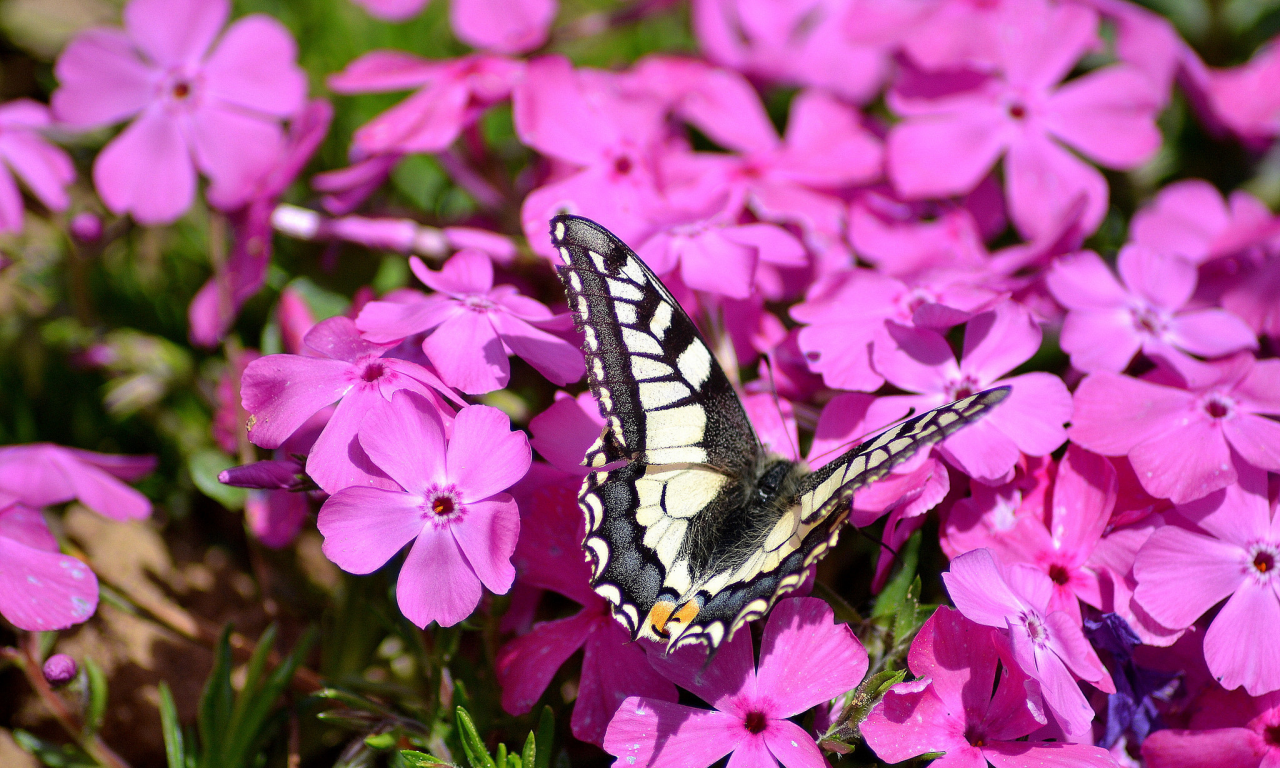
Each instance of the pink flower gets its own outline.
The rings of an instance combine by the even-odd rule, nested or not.
[[[1032,356],[1040,347],[1041,331],[1025,309],[1009,300],[971,319],[966,325],[963,355],[958,363],[945,339],[937,331],[886,323],[893,344],[875,344],[873,351],[876,370],[882,372],[887,381],[901,389],[922,394],[902,398],[921,412],[993,386],[1010,385],[1013,392],[991,415],[946,439],[938,446],[943,455],[971,477],[998,482],[1012,471],[1021,454],[1044,457],[1067,439],[1063,424],[1071,418],[1071,398],[1060,378],[1038,371],[1006,379],[998,378]]]
[[[839,0],[808,0],[804,3],[784,0],[696,0],[692,5],[694,31],[708,58],[717,63],[765,80],[791,85],[819,87],[857,103],[870,101],[876,94],[888,68],[886,53],[879,47],[851,42],[844,33],[844,3]]]
[[[18,232],[22,230],[24,217],[22,196],[13,174],[17,176],[37,199],[50,210],[58,212],[66,210],[70,202],[65,188],[75,177],[75,169],[69,156],[64,151],[45,140],[38,132],[51,124],[48,108],[28,99],[19,99],[0,105],[0,215],[0,232]]]
[[[1269,139],[1280,134],[1280,94],[1276,87],[1280,80],[1280,46],[1274,40],[1260,48],[1246,64],[1228,69],[1214,69],[1205,66],[1193,52],[1185,55],[1188,91],[1210,128],[1227,129],[1251,145],[1265,147]]]
[[[98,601],[98,584],[95,574],[81,560],[60,554],[57,541],[50,532],[40,511],[16,502],[0,507],[0,614],[17,628],[30,631],[47,631],[67,628],[88,619],[95,612]]]
[[[847,625],[833,623],[833,613],[826,603],[816,598],[790,598],[780,601],[769,614],[763,635],[758,669],[753,660],[751,632],[743,630],[721,646],[709,664],[701,647],[686,648],[668,656],[650,656],[650,662],[667,678],[711,704],[711,710],[637,696],[626,699],[610,723],[604,744],[605,751],[619,758],[618,764],[643,768],[654,765],[675,768],[704,768],[732,751],[731,765],[768,768],[780,761],[789,768],[819,768],[827,764],[809,733],[788,719],[856,687],[868,669],[868,656]]]
[[[303,341],[317,356],[274,354],[255,360],[246,367],[241,386],[242,405],[250,417],[249,439],[263,448],[277,448],[319,409],[341,400],[307,457],[307,473],[329,494],[351,485],[392,486],[388,477],[365,456],[355,438],[362,416],[378,402],[387,401],[400,389],[408,389],[434,401],[441,410],[446,408],[436,391],[457,399],[432,372],[412,362],[381,356],[394,345],[377,345],[361,339],[352,320],[337,316],[316,324]]]
[[[582,465],[587,451],[599,436],[605,423],[593,394],[588,390],[575,397],[557,391],[553,404],[529,421],[529,429],[532,434],[531,445],[538,454],[558,470],[581,477],[591,470]]]
[[[1260,414],[1280,414],[1280,360],[1256,360],[1247,352],[1221,361],[1181,365],[1178,373],[1161,367],[1139,379],[1104,371],[1088,375],[1075,392],[1075,414],[1070,439],[1092,451],[1110,456],[1127,455],[1144,489],[1154,496],[1183,504],[1235,483],[1238,477],[1231,458],[1232,449],[1251,465],[1280,472],[1280,424]]]
[[[1123,371],[1139,350],[1151,357],[1187,352],[1207,358],[1258,347],[1253,331],[1238,317],[1219,309],[1184,310],[1196,287],[1196,266],[1182,257],[1160,253],[1132,243],[1121,249],[1118,257],[1119,283],[1097,254],[1087,250],[1056,260],[1046,276],[1046,283],[1055,298],[1069,310],[1063,324],[1061,343],[1075,367],[1087,373],[1099,370]]]
[[[431,60],[400,51],[381,50],[368,53],[350,63],[343,71],[328,77],[329,87],[340,94],[373,93],[417,89],[414,94],[359,128],[353,136],[352,149],[357,158],[413,152],[439,152],[449,147],[464,128],[472,123],[489,107],[507,97],[523,69],[523,63],[498,56],[477,54],[450,60]]]
[[[278,153],[282,139],[279,120],[300,110],[306,90],[305,74],[295,65],[296,51],[293,39],[281,24],[268,16],[252,15],[234,22],[210,52],[210,47],[230,12],[228,0],[130,0],[124,9],[125,30],[94,28],[80,34],[67,46],[54,67],[61,86],[51,97],[57,119],[77,128],[98,128],[139,114],[94,160],[94,183],[108,208],[118,214],[131,213],[141,224],[171,223],[190,206],[195,190],[195,167],[210,177],[214,189],[239,188],[259,176]]]
[[[119,521],[143,519],[151,514],[151,505],[147,497],[120,481],[133,482],[150,473],[155,468],[156,458],[149,456],[125,456],[105,454],[45,443],[0,447],[0,504],[9,504],[17,501],[32,507],[41,507],[76,500],[102,515]]]
[[[1106,67],[1055,87],[1096,41],[1097,16],[1090,10],[1070,3],[1051,6],[1044,0],[1003,4],[998,29],[1000,77],[976,79],[962,74],[910,74],[897,82],[888,103],[907,119],[892,130],[887,143],[888,174],[901,194],[911,198],[951,196],[972,190],[1001,155],[1005,155],[1006,194],[1013,222],[1024,236],[1032,237],[1052,231],[1080,197],[1086,200],[1083,229],[1090,233],[1099,225],[1107,205],[1107,185],[1101,174],[1060,146],[1059,141],[1108,168],[1131,169],[1150,158],[1162,141],[1154,122],[1160,100],[1150,79],[1124,63]]]
[[[1039,768],[1045,765],[1115,767],[1104,749],[1088,745],[1023,739],[1046,723],[1041,694],[1033,679],[1016,667],[1001,666],[992,630],[943,605],[924,623],[912,644],[907,663],[918,680],[894,686],[870,712],[859,728],[870,747],[886,762],[898,763],[928,753],[946,753],[932,763],[940,768],[970,768],[990,764],[1005,768]]]
[[[516,353],[556,385],[564,385],[579,380],[585,372],[583,355],[577,346],[543,329],[566,330],[571,326],[567,315],[556,315],[534,299],[519,294],[514,285],[493,286],[493,268],[490,259],[476,250],[462,250],[450,259],[439,273],[431,271],[415,256],[409,261],[415,276],[438,293],[412,303],[368,302],[357,319],[357,325],[373,343],[390,343],[418,333],[435,329],[423,342],[423,350],[446,382],[470,394],[481,394],[505,387],[510,376],[507,354]]]
[[[1192,522],[1204,533],[1169,524],[1155,531],[1138,553],[1133,569],[1138,583],[1133,597],[1153,618],[1168,627],[1188,627],[1215,604],[1228,598],[1204,636],[1204,657],[1215,678],[1228,690],[1242,685],[1253,696],[1280,689],[1280,656],[1275,651],[1275,639],[1280,633],[1280,601],[1275,574],[1280,558],[1280,523],[1275,514],[1275,504],[1268,501],[1267,472],[1242,465],[1235,485],[1177,509],[1181,518]]]
[[[413,542],[397,580],[397,602],[404,616],[423,629],[433,621],[449,627],[466,618],[480,601],[482,584],[498,595],[507,592],[516,576],[510,560],[519,534],[519,513],[513,497],[502,491],[524,476],[532,458],[523,432],[510,432],[508,418],[494,407],[465,406],[454,419],[452,439],[446,442],[444,425],[434,404],[410,392],[401,392],[372,406],[362,420],[358,438],[366,456],[399,486],[399,490],[355,485],[338,491],[323,505],[318,518],[325,556],[348,572],[363,574],[379,569],[407,543]]]
[[[521,54],[535,49],[545,43],[558,6],[557,0],[452,0],[449,13],[451,26],[458,39],[475,48],[505,54]]]
[[[395,22],[404,21],[416,16],[428,4],[429,0],[352,0],[357,4],[363,7],[370,15],[383,20]]]
[[[1075,735],[1086,734],[1095,714],[1075,681],[1078,676],[1106,693],[1116,692],[1110,676],[1085,638],[1079,625],[1064,611],[1049,611],[1053,581],[1039,570],[1017,565],[1002,568],[987,549],[978,549],[960,556],[951,562],[949,571],[941,574],[948,592],[958,609],[968,619],[996,629],[1005,651],[1025,674],[1040,683],[1045,703],[1067,734]]]
[[[679,268],[681,280],[687,287],[739,299],[749,298],[755,288],[757,265],[764,262],[782,266],[804,266],[807,261],[803,245],[791,234],[779,226],[762,222],[739,224],[720,216],[675,226],[658,233],[641,244],[637,252],[656,274],[666,274]]]
[[[215,347],[232,323],[241,306],[263,286],[273,251],[271,217],[278,199],[303,169],[327,134],[334,108],[326,101],[317,99],[311,102],[298,114],[293,116],[280,152],[256,179],[249,179],[238,189],[209,189],[210,203],[229,212],[235,238],[229,258],[197,293],[188,309],[191,341],[196,345]]]
[[[1275,737],[1280,725],[1280,694],[1271,693],[1251,700],[1241,713],[1229,712],[1227,719],[1235,722],[1202,726],[1200,730],[1167,729],[1154,732],[1142,744],[1142,755],[1148,768],[1270,768],[1280,761],[1280,741]]]
[[[1214,259],[1230,256],[1261,245],[1267,238],[1280,233],[1266,204],[1247,192],[1240,190],[1234,192],[1226,199],[1212,184],[1200,179],[1187,179],[1164,186],[1152,201],[1134,214],[1130,227],[1131,236],[1134,242],[1161,252],[1182,255],[1198,265]]]
[[[988,255],[977,219],[969,208],[959,206],[909,205],[893,200],[886,195],[870,192],[855,200],[849,211],[849,240],[859,256],[887,275],[902,279],[919,278],[937,270],[967,271],[976,276],[988,271]],[[998,229],[1005,228],[1002,220]]]
[[[552,590],[582,605],[582,610],[570,617],[535,624],[531,631],[505,644],[497,653],[496,668],[502,691],[502,706],[509,714],[520,715],[531,710],[559,668],[581,647],[583,655],[579,685],[570,726],[575,738],[601,745],[609,722],[627,695],[672,702],[678,698],[675,686],[657,673],[647,662],[645,645],[632,642],[629,633],[612,615],[609,604],[595,593],[589,584],[590,571],[581,546],[585,521],[577,502],[580,475],[566,476],[545,467],[536,479],[532,472],[513,491],[522,510],[521,535],[513,558],[520,586]],[[573,398],[563,398],[560,403],[574,403]]]

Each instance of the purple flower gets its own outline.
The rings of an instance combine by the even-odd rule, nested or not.
[[[356,321],[367,340],[377,343],[396,343],[405,337],[435,329],[423,342],[423,350],[446,382],[469,394],[483,394],[506,386],[510,373],[507,354],[516,353],[558,386],[580,380],[586,369],[579,347],[547,331],[572,328],[568,315],[555,315],[538,301],[522,295],[511,285],[494,286],[493,264],[487,256],[475,250],[463,250],[454,255],[439,272],[430,271],[416,256],[410,259],[411,269],[420,280],[438,293],[411,303],[377,301],[366,304]]]
[[[872,351],[876,369],[895,387],[922,395],[903,397],[921,412],[1001,383],[1013,387],[1010,396],[988,417],[944,440],[939,447],[940,452],[971,477],[997,482],[1011,473],[1021,454],[1046,456],[1067,439],[1063,424],[1071,418],[1071,398],[1060,377],[1038,371],[1006,379],[998,378],[1032,356],[1039,349],[1042,333],[1025,308],[1011,301],[1006,301],[972,319],[966,324],[963,355],[958,363],[944,337],[936,331],[886,323],[893,344],[875,344]]]
[[[147,498],[121,481],[132,482],[150,473],[155,468],[156,458],[148,456],[125,456],[104,454],[46,443],[0,447],[0,505],[17,501],[36,508],[76,500],[99,514],[120,521],[147,518],[151,512],[151,505]]]
[[[675,226],[658,233],[641,244],[637,252],[656,274],[666,274],[679,268],[681,280],[687,287],[739,299],[747,299],[755,289],[757,265],[764,262],[793,267],[804,266],[807,262],[803,245],[782,227],[762,222],[742,224],[727,220],[721,215]]]
[[[501,492],[521,478],[531,465],[530,449],[523,432],[510,432],[508,418],[494,407],[465,406],[454,419],[451,438],[446,445],[445,426],[435,405],[413,392],[398,392],[389,401],[380,399],[369,408],[360,425],[359,442],[368,458],[398,485],[398,489],[357,486],[341,489],[327,500],[319,513],[318,526],[325,539],[322,549],[328,558],[348,572],[363,574],[379,569],[408,542],[413,542],[397,580],[397,601],[404,616],[423,629],[433,621],[449,627],[466,618],[480,601],[482,584],[498,595],[507,592],[516,576],[510,560],[520,530],[518,506],[509,494]]]
[[[78,672],[78,666],[73,658],[65,654],[54,654],[47,659],[42,667],[42,671],[45,678],[52,686],[57,687],[70,682]]]
[[[1023,739],[1047,723],[1040,691],[1033,679],[1016,667],[1002,666],[992,630],[943,605],[926,621],[913,641],[908,659],[910,670],[919,679],[894,686],[869,714],[860,727],[865,740],[883,761],[897,763],[928,753],[946,753],[932,764],[942,768],[976,768],[990,764],[1004,768],[1038,768],[1049,765],[1113,768],[1115,764],[1102,748],[1086,745]]]
[[[452,0],[450,4],[450,21],[452,29],[459,40],[475,48],[505,54],[521,54],[535,49],[545,43],[558,6],[557,0]]]
[[[1133,659],[1133,649],[1141,643],[1141,639],[1121,616],[1115,613],[1105,613],[1098,620],[1084,619],[1084,629],[1086,636],[1095,647],[1110,654],[1107,664],[1118,692],[1109,694],[1105,732],[1099,744],[1110,749],[1130,733],[1139,745],[1151,732],[1161,727],[1155,696],[1175,677],[1175,673],[1153,671],[1137,665]]]
[[[19,99],[0,105],[0,212],[0,232],[21,232],[24,220],[22,196],[13,175],[17,176],[37,199],[50,210],[58,212],[65,211],[69,204],[66,188],[75,177],[74,165],[66,152],[46,141],[38,132],[51,124],[49,109],[28,99]]]
[[[1204,653],[1208,668],[1225,689],[1241,687],[1254,696],[1280,689],[1280,657],[1275,652],[1274,638],[1280,635],[1280,596],[1277,592],[1277,566],[1280,562],[1280,521],[1275,518],[1276,505],[1268,500],[1267,473],[1249,466],[1239,466],[1237,483],[1192,503],[1176,508],[1180,519],[1193,522],[1198,530],[1170,524],[1156,530],[1138,553],[1133,568],[1137,583],[1133,598],[1160,623],[1173,628],[1188,627],[1215,604],[1227,599],[1204,635]]]
[[[543,465],[534,465],[539,471],[532,471],[513,491],[522,511],[521,535],[512,559],[518,572],[518,585],[531,589],[550,589],[582,605],[582,610],[570,617],[535,624],[531,631],[506,643],[498,652],[496,666],[505,711],[518,716],[531,710],[559,668],[579,649],[583,649],[581,673],[570,726],[575,738],[602,745],[608,723],[628,695],[673,702],[677,699],[676,688],[647,664],[645,645],[632,642],[629,633],[613,616],[608,603],[594,592],[589,583],[590,569],[581,546],[585,522],[577,501],[580,475],[565,475]],[[571,397],[557,402],[575,402]]]
[[[769,615],[762,638],[759,666],[754,665],[751,632],[744,630],[722,645],[709,664],[700,645],[665,656],[651,655],[650,662],[667,678],[711,704],[711,710],[640,697],[626,698],[611,722],[604,743],[605,750],[619,758],[616,764],[637,767],[660,766],[675,768],[704,768],[732,751],[731,766],[775,766],[778,760],[790,768],[819,768],[827,764],[809,733],[788,719],[850,690],[861,681],[868,667],[868,656],[847,625],[833,623],[833,611],[817,598],[788,598],[778,602]]]
[[[437,152],[447,149],[466,126],[471,124],[489,107],[507,97],[523,70],[524,63],[497,56],[477,54],[450,60],[430,60],[401,51],[383,50],[368,53],[352,62],[342,71],[329,77],[328,84],[334,92],[344,94],[370,93],[418,89],[411,96],[357,129],[352,141],[353,160],[379,156],[398,159],[399,154],[409,152]]]
[[[1240,712],[1234,707],[1213,720],[1228,720],[1196,729],[1168,729],[1155,732],[1142,744],[1142,755],[1148,768],[1273,768],[1280,759],[1280,744],[1275,735],[1280,727],[1280,694],[1272,693],[1248,701]]]
[[[277,20],[259,14],[245,17],[232,24],[215,47],[213,43],[230,11],[228,0],[130,0],[123,10],[125,29],[93,28],[75,37],[54,65],[61,86],[51,97],[56,118],[75,128],[98,128],[138,114],[137,118],[98,154],[93,169],[94,183],[108,208],[118,214],[130,213],[142,224],[173,222],[190,206],[195,190],[195,167],[211,178],[213,190],[238,189],[258,178],[278,153],[282,140],[279,121],[301,109],[306,90],[305,74],[295,65],[296,49],[292,37]]]
[[[10,503],[0,509],[0,615],[20,629],[31,631],[46,631],[66,628],[86,620],[95,612],[98,600],[98,584],[95,574],[81,560],[60,554],[58,544],[38,510],[19,503]]]
[[[588,390],[575,397],[557,391],[553,404],[529,421],[529,429],[532,434],[531,445],[538,454],[558,470],[579,476],[586,475],[591,469],[583,465],[586,452],[599,436],[605,423],[593,394]]]
[[[382,357],[393,346],[374,344],[362,339],[350,318],[338,316],[319,323],[307,333],[303,343],[318,356],[275,354],[255,360],[246,367],[241,386],[242,405],[250,417],[249,435],[252,442],[264,448],[277,448],[319,409],[341,400],[307,457],[307,473],[329,494],[351,485],[374,485],[386,488],[394,487],[386,475],[365,456],[355,438],[362,416],[377,403],[389,401],[395,392],[405,388],[431,399],[442,410],[448,409],[436,391],[456,400],[456,396],[429,370],[409,361]]]
[[[942,574],[949,595],[961,613],[971,620],[998,630],[1000,641],[1009,656],[1025,674],[1040,684],[1045,703],[1067,734],[1086,735],[1095,714],[1077,685],[1076,676],[1107,693],[1115,693],[1115,687],[1097,655],[1084,637],[1080,626],[1066,612],[1049,610],[1053,581],[1038,570],[1018,565],[1002,568],[987,549],[978,549],[960,556],[952,561],[948,572]]]
[[[1233,192],[1227,200],[1212,184],[1200,179],[1188,179],[1170,184],[1161,189],[1152,201],[1134,214],[1130,227],[1131,236],[1134,242],[1161,252],[1177,254],[1185,257],[1197,265],[1256,247],[1265,242],[1266,237],[1278,234],[1274,219],[1265,203],[1243,190]]]
[[[906,72],[890,94],[890,107],[908,119],[893,128],[887,142],[888,171],[898,191],[911,198],[940,197],[964,193],[974,188],[1001,155],[1005,155],[1006,194],[1013,222],[1027,238],[1053,231],[1080,197],[1085,200],[1084,230],[1091,233],[1100,223],[1108,202],[1107,183],[1100,173],[1060,146],[1060,141],[1106,167],[1130,170],[1149,158],[1160,146],[1161,136],[1153,121],[1160,102],[1153,83],[1141,72],[1123,63],[1103,68],[1056,86],[1096,41],[1097,15],[1077,4],[1050,4],[1044,0],[1002,4],[998,30],[1000,76],[988,78],[952,73],[934,75]]]
[[[1202,117],[1216,132],[1229,131],[1251,146],[1264,148],[1270,139],[1280,134],[1280,95],[1275,87],[1280,80],[1280,47],[1274,40],[1260,48],[1249,61],[1237,67],[1226,69],[1207,68],[1194,53],[1189,51],[1184,56],[1187,86],[1193,102],[1199,109]]]
[[[1280,472],[1280,425],[1261,414],[1280,415],[1280,360],[1256,360],[1247,352],[1211,363],[1183,364],[1177,372],[1161,367],[1139,379],[1104,371],[1088,375],[1075,392],[1075,414],[1069,436],[1075,443],[1107,456],[1127,455],[1143,488],[1154,496],[1184,504],[1236,482],[1232,450],[1253,466]]]
[[[1045,278],[1052,295],[1069,310],[1063,324],[1061,346],[1071,357],[1072,364],[1081,371],[1123,371],[1139,350],[1150,356],[1167,356],[1186,352],[1204,357],[1215,357],[1258,346],[1252,330],[1239,318],[1218,308],[1184,309],[1196,288],[1196,267],[1183,257],[1161,253],[1132,243],[1121,249],[1118,257],[1119,283],[1096,252],[1084,251],[1056,260]]]

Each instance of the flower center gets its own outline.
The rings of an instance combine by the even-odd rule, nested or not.
[[[980,748],[985,746],[985,737],[976,726],[972,726],[966,729],[965,738],[972,746]]]
[[[455,507],[452,498],[445,496],[438,496],[432,500],[431,505],[432,512],[439,516],[449,515],[453,512]]]
[[[767,726],[767,719],[763,713],[759,711],[752,711],[747,714],[744,723],[747,730],[752,734],[758,734],[764,731]]]
[[[1018,102],[1013,102],[1007,106],[1007,112],[1010,117],[1016,120],[1021,120],[1026,117],[1027,111],[1025,106]]]
[[[468,296],[461,301],[470,310],[483,313],[493,309],[495,305],[488,297],[472,295],[474,296]]]
[[[362,379],[367,382],[373,382],[379,379],[385,372],[385,367],[380,363],[375,362],[367,365],[361,375]]]
[[[1201,406],[1204,412],[1211,418],[1217,420],[1225,419],[1233,415],[1235,411],[1235,403],[1233,399],[1217,392],[1212,392],[1205,395],[1201,401]]]
[[[1264,741],[1268,746],[1275,747],[1280,746],[1280,724],[1266,726],[1263,731],[1263,737]]]
[[[1249,553],[1250,563],[1252,567],[1254,577],[1261,582],[1268,582],[1275,578],[1277,566],[1280,559],[1280,552],[1276,546],[1271,544],[1255,544]]]
[[[1025,611],[1021,616],[1022,622],[1029,635],[1031,642],[1038,646],[1043,646],[1047,638],[1047,632],[1039,616]]]
[[[188,97],[191,91],[191,87],[189,83],[183,80],[179,80],[172,86],[171,91],[172,96],[178,100],[182,100]]]
[[[614,164],[615,172],[620,175],[625,175],[629,174],[633,167],[632,162],[629,157],[623,156],[615,159]]]
[[[1149,307],[1136,307],[1130,309],[1131,319],[1134,328],[1141,333],[1159,337],[1165,333],[1167,326],[1165,321],[1157,310]]]
[[[1065,585],[1070,581],[1070,575],[1066,567],[1060,564],[1053,564],[1049,570],[1049,575],[1052,581],[1060,586]]]
[[[968,376],[966,376],[959,381],[951,383],[948,387],[948,394],[951,400],[956,400],[966,398],[974,394],[981,389],[978,383]]]
[[[427,492],[421,515],[424,520],[434,520],[438,524],[447,524],[462,512],[460,501],[452,487],[443,488],[435,487]]]
[[[936,302],[936,298],[931,292],[921,288],[913,288],[906,293],[900,300],[900,304],[904,308],[907,318],[910,318],[919,307],[927,303],[932,303]]]

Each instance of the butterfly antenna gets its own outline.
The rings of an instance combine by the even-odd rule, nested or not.
[[[782,411],[776,388],[776,382],[771,353],[765,353],[762,357],[763,364],[768,375],[769,391],[784,431],[787,437],[793,456],[799,461],[800,453],[797,445],[790,432],[786,427],[786,418]]]

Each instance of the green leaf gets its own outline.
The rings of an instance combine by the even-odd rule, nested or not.
[[[555,729],[554,715],[550,706],[544,704],[536,734],[536,759],[533,763],[533,768],[551,768],[552,751]]]
[[[88,698],[85,715],[84,732],[86,737],[91,737],[98,732],[102,724],[108,700],[108,683],[106,677],[101,668],[92,658],[86,656],[83,661],[86,674]]]
[[[849,694],[845,704],[836,720],[819,742],[819,746],[827,750],[841,754],[846,754],[852,751],[857,741],[861,738],[860,725],[874,705],[880,700],[890,687],[902,681],[906,675],[906,670],[892,670],[878,673],[867,678],[853,691]]]
[[[484,745],[483,741],[479,735],[469,714],[463,707],[459,706],[456,710],[456,716],[460,739],[468,762],[471,768],[498,768]]]
[[[872,618],[885,618],[895,616],[906,598],[917,570],[922,536],[921,531],[916,531],[899,551],[900,568],[881,592],[872,611]]]
[[[230,510],[239,510],[243,508],[247,495],[246,489],[225,485],[217,481],[218,473],[236,464],[232,458],[215,448],[209,448],[193,453],[188,460],[188,470],[193,482],[200,491]]]
[[[500,742],[497,747],[495,758],[495,762],[498,768],[507,768],[507,760],[508,756],[505,744]]]
[[[261,680],[261,666],[255,672],[255,664],[261,652],[263,665],[274,639],[274,625],[262,637],[250,663],[245,685],[240,697],[245,703],[242,709],[237,701],[237,707],[243,714],[235,719],[236,727],[230,736],[233,749],[226,753],[226,768],[248,765],[258,752],[261,742],[265,740],[277,700],[289,685],[295,672],[307,655],[316,638],[315,629],[308,629],[289,655],[265,679]],[[255,684],[250,686],[251,679]]]
[[[371,748],[377,750],[387,750],[393,747],[397,741],[397,734],[393,731],[382,733],[369,735],[364,738],[364,743]]]
[[[228,624],[221,633],[215,653],[215,661],[201,697],[198,719],[198,729],[203,750],[200,765],[205,767],[220,766],[224,764],[222,758],[227,729],[234,704],[234,693],[230,678],[232,660],[229,639],[232,627]]]
[[[15,741],[20,747],[34,756],[45,765],[54,768],[99,768],[99,764],[74,745],[60,745],[41,739],[26,731],[14,728],[12,735]]]
[[[893,636],[896,645],[902,645],[908,638],[913,637],[923,621],[920,617],[920,606],[919,599],[922,589],[922,583],[918,574],[912,581],[894,617]]]
[[[528,768],[535,768],[536,764],[537,748],[536,743],[535,732],[531,731],[526,739],[521,755],[521,765]]]
[[[410,750],[402,750],[397,755],[392,768],[432,768],[435,766],[448,766],[449,764],[441,761],[430,755],[422,752]]]
[[[158,686],[160,699],[159,706],[168,768],[185,768],[184,737],[178,719],[176,708],[169,686],[166,681],[161,681]]]

